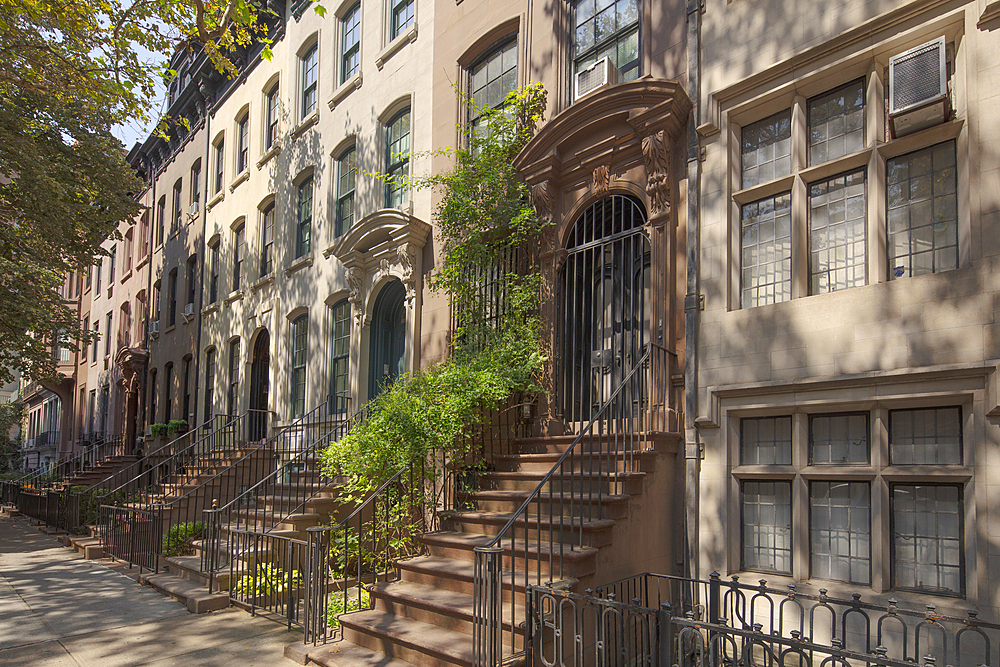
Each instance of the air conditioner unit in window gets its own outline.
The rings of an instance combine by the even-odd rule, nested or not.
[[[187,212],[189,219],[193,219],[197,217],[200,210],[200,206],[198,201],[194,201],[189,207]]]
[[[159,324],[158,320],[154,320],[149,322],[149,333],[150,337],[154,339],[158,338],[159,334]]]
[[[195,306],[194,303],[189,303],[184,306],[183,315],[185,321],[189,321],[193,318]]]
[[[576,73],[574,99],[578,99],[601,87],[613,85],[619,82],[619,73],[617,68],[608,57],[597,60],[593,65]]]
[[[893,137],[900,137],[940,123],[947,119],[950,111],[947,86],[946,45],[944,37],[939,38],[892,57],[889,62],[889,119]]]

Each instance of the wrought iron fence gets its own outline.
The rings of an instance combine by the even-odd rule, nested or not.
[[[932,603],[919,610],[902,607],[892,599],[885,605],[865,601],[860,593],[848,599],[833,598],[822,589],[818,595],[799,593],[794,586],[769,587],[764,579],[753,585],[740,583],[737,576],[725,581],[715,573],[707,581],[645,573],[578,594],[545,586],[528,586],[528,664],[555,665],[642,665],[670,667],[720,667],[728,665],[827,667],[942,665],[965,667],[998,665],[997,643],[1000,638],[1000,625],[983,621],[973,609],[963,617],[940,614]]]
[[[570,562],[594,549],[587,544],[586,527],[590,522],[606,518],[606,502],[627,492],[627,486],[640,467],[641,453],[653,448],[652,432],[677,427],[678,415],[671,409],[668,394],[670,351],[657,345],[647,345],[643,354],[624,375],[571,444],[489,544],[475,548],[473,643],[476,666],[498,667],[506,657],[520,653],[520,633],[514,620],[519,615],[528,583],[538,585],[572,576]]]
[[[248,530],[232,529],[229,534],[229,544],[236,556],[229,561],[230,599],[255,615],[258,610],[264,610],[285,620],[289,629],[295,626],[302,626],[305,618],[305,599],[303,574],[306,570],[307,543],[290,537]]]

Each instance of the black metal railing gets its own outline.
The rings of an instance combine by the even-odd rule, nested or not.
[[[586,543],[589,523],[606,518],[606,502],[624,495],[640,470],[641,453],[653,448],[653,432],[675,428],[680,418],[670,406],[668,389],[671,352],[657,345],[647,345],[643,354],[630,369],[623,371],[619,385],[609,389],[603,402],[577,436],[490,543],[475,548],[473,635],[474,660],[477,666],[498,667],[506,657],[520,653],[520,632],[514,620],[520,617],[527,585],[572,578],[573,565],[597,550]]]
[[[290,537],[249,530],[233,529],[229,532],[229,545],[240,557],[229,561],[230,599],[239,606],[248,609],[254,616],[258,610],[263,610],[285,621],[288,628],[303,625],[305,616],[304,573],[306,569],[308,548],[307,542]]]
[[[576,665],[714,667],[745,664],[806,667],[848,667],[852,665],[910,667],[918,664],[962,667],[997,666],[1000,625],[980,620],[974,609],[962,617],[940,614],[932,603],[921,610],[903,608],[893,599],[885,605],[864,601],[861,593],[846,599],[830,597],[822,588],[817,595],[798,592],[794,585],[771,587],[762,579],[755,585],[741,584],[736,576],[726,581],[714,572],[707,581],[646,573],[620,580],[581,595],[549,586],[529,586],[527,601],[528,663],[550,666]]]
[[[239,493],[223,504],[203,510],[204,536],[201,543],[201,571],[209,575],[209,591],[214,590],[217,570],[228,568],[236,548],[225,539],[231,530],[267,533],[303,508],[325,490],[329,482],[319,468],[318,453],[331,443],[340,439],[361,418],[361,414],[347,417],[347,399],[340,397],[329,399],[292,427],[282,431],[275,437],[273,447],[277,465],[262,478],[248,486],[241,486]]]
[[[362,584],[396,580],[398,574],[395,567],[396,560],[421,554],[424,548],[417,538],[422,533],[433,529],[437,522],[437,503],[446,475],[439,481],[437,474],[428,474],[427,466],[438,464],[433,455],[430,461],[415,461],[401,469],[357,506],[349,516],[334,526],[316,526],[308,529],[308,561],[305,577],[304,641],[314,645],[328,642],[338,636],[340,614],[369,608],[369,597]]]
[[[257,411],[250,411],[225,427],[220,434],[228,445],[214,448],[210,456],[200,458],[196,466],[172,473],[168,482],[160,483],[156,494],[143,494],[137,499],[126,498],[121,504],[125,510],[155,512],[163,536],[162,543],[156,546],[156,554],[143,559],[154,563],[154,570],[158,571],[160,561],[155,555],[169,557],[191,555],[199,546],[203,547],[207,529],[203,519],[204,509],[227,503],[264,478],[285,462],[299,454],[312,441],[329,427],[329,400],[324,402],[289,425],[272,429],[274,434],[261,440],[255,440],[262,435]]]

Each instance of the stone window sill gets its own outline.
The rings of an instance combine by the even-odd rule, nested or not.
[[[231,292],[226,298],[226,303],[228,304],[238,300],[242,300],[244,293],[242,289]]]
[[[379,70],[383,69],[385,63],[395,54],[403,48],[407,44],[416,40],[417,36],[417,24],[416,21],[404,32],[399,35],[382,50],[377,56],[375,61],[376,65]]]
[[[318,122],[319,112],[317,108],[302,120],[302,121],[291,133],[291,137],[293,141],[303,134],[307,130]]]
[[[362,74],[359,67],[359,71],[338,87],[329,101],[328,105],[331,111],[355,90],[359,89],[362,85]]]
[[[250,287],[254,291],[258,290],[269,284],[273,284],[274,280],[274,271],[261,278]]]
[[[217,312],[219,309],[219,305],[218,301],[217,301],[210,304],[203,309],[202,314],[205,315],[211,314]]]
[[[281,149],[281,143],[276,141],[272,147],[264,154],[256,164],[257,169],[260,170],[268,162],[280,153]]]
[[[238,186],[249,178],[249,169],[244,169],[235,179],[230,185],[229,188],[231,194]]]
[[[211,209],[219,203],[224,200],[225,194],[224,188],[218,192],[206,205],[206,210],[210,211]]]
[[[292,264],[284,271],[287,278],[297,271],[305,267],[313,265],[313,253],[311,252],[299,258],[292,262]]]

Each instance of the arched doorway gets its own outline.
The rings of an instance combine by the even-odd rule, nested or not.
[[[265,329],[260,332],[254,345],[251,368],[249,406],[250,410],[250,440],[261,440],[266,437],[268,426],[269,384],[269,364],[270,360],[269,345],[269,332]]]
[[[368,388],[369,399],[375,398],[383,387],[387,386],[404,373],[406,329],[405,287],[397,278],[385,286],[377,296],[373,311],[369,351],[370,365]]]
[[[590,205],[577,220],[566,241],[567,257],[560,275],[560,336],[562,371],[558,387],[564,422],[584,424],[594,416],[645,352],[650,338],[650,243],[645,231],[646,216],[643,206],[633,196],[613,195]],[[631,414],[637,414],[646,399],[634,393],[618,404],[617,410],[620,416],[627,403],[631,403]]]

